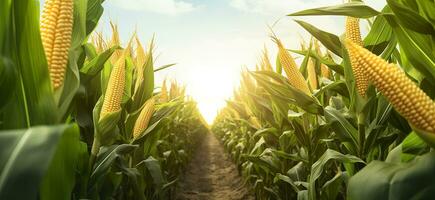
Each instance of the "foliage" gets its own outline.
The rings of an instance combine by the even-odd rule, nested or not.
[[[40,14],[39,2],[31,0],[18,1],[14,0],[7,0],[0,3],[0,92],[2,96],[0,102],[0,194],[0,199],[168,199],[173,195],[174,187],[179,175],[189,159],[193,148],[202,134],[207,133],[207,128],[193,100],[185,95],[185,89],[175,82],[169,89],[171,93],[170,98],[164,99],[159,98],[163,93],[167,93],[166,88],[159,90],[154,84],[154,72],[172,66],[168,65],[159,68],[154,68],[153,41],[145,52],[134,52],[132,41],[122,50],[116,28],[112,29],[116,42],[108,42],[94,31],[103,12],[102,0],[74,0],[74,14],[72,38],[64,80],[61,87],[55,89],[51,83],[46,59],[42,43],[39,24]],[[117,95],[122,95],[121,109],[106,115],[100,119],[100,112],[107,86],[109,76],[116,61],[125,62],[125,85]],[[145,102],[151,98],[157,99],[149,124],[139,137],[133,138],[132,129]],[[139,56],[145,57],[144,62],[137,62]],[[142,47],[137,38],[136,47]],[[121,59],[118,55],[124,55]]]
[[[212,131],[217,134],[238,165],[247,182],[251,183],[258,199],[428,199],[433,196],[433,153],[429,151],[434,132],[420,130],[411,124],[396,111],[391,103],[371,84],[365,94],[358,94],[349,56],[345,43],[341,37],[317,28],[307,22],[294,20],[313,36],[308,49],[304,44],[302,50],[288,50],[304,57],[299,70],[311,87],[311,94],[306,94],[281,74],[282,61],[277,59],[276,72],[264,67],[264,57],[260,64],[260,69],[242,73],[241,85],[225,108],[221,110],[212,127]],[[435,68],[434,59],[434,19],[432,14],[435,10],[433,2],[427,1],[389,0],[383,11],[377,11],[359,1],[326,7],[309,9],[290,14],[287,16],[337,15],[366,18],[370,25],[370,30],[363,40],[365,48],[391,63],[397,63],[412,81],[432,99],[434,98],[434,82],[432,72]],[[312,77],[307,74],[308,60],[314,61],[316,76],[318,85],[313,85]],[[316,40],[324,45],[324,50],[316,45]],[[329,74],[322,73],[322,67],[328,68]]]

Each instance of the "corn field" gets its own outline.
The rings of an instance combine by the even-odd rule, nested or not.
[[[255,70],[245,69],[240,73],[240,84],[209,126],[200,112],[196,101],[185,91],[189,88],[176,80],[156,81],[156,76],[164,70],[171,70],[174,64],[155,66],[155,38],[145,40],[132,30],[130,39],[122,41],[117,24],[111,23],[110,38],[96,29],[103,12],[103,0],[46,0],[42,9],[38,0],[1,0],[0,8],[0,199],[39,199],[43,200],[76,199],[199,199],[178,196],[180,183],[189,176],[186,169],[206,137],[217,137],[243,181],[242,186],[251,194],[237,199],[317,200],[358,199],[435,199],[435,110],[435,3],[431,0],[387,0],[384,8],[379,12],[360,1],[352,1],[340,4],[303,10],[288,14],[286,18],[293,20],[312,36],[308,41],[294,41],[301,44],[299,49],[291,49],[271,27],[270,40],[274,43],[273,49],[264,48]],[[343,17],[345,32],[339,36],[320,29],[309,23],[295,18],[301,16],[327,17],[332,15]],[[368,22],[368,34],[362,35],[362,22]],[[202,199],[227,199],[222,197],[205,197]]]

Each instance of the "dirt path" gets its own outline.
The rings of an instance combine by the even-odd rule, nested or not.
[[[215,137],[211,134],[207,134],[196,151],[194,156],[189,164],[185,175],[179,186],[178,200],[253,200],[254,198],[248,193],[248,189],[243,185],[243,181],[239,175],[235,164],[231,160],[229,156]]]

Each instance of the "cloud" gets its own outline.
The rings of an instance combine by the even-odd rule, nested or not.
[[[258,13],[268,15],[280,15],[289,13],[295,10],[302,9],[310,7],[317,5],[318,6],[321,1],[315,2],[317,1],[309,1],[311,2],[300,0],[230,0],[230,6],[239,10],[247,12]]]
[[[319,7],[323,6],[338,5],[344,2],[341,0],[230,0],[230,6],[239,10],[246,12],[256,13],[268,15],[274,15],[289,14],[289,13],[305,9]],[[385,0],[366,0],[365,3],[374,8],[379,10],[385,6],[386,4]]]
[[[199,7],[191,3],[181,0],[110,0],[116,6],[126,10],[151,12],[159,14],[170,15],[177,15],[190,12],[195,10]]]

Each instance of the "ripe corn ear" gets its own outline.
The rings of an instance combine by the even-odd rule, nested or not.
[[[352,66],[352,70],[355,78],[357,90],[358,92],[361,96],[365,96],[365,93],[368,87],[368,79],[363,68],[363,65],[359,64],[359,62],[356,56],[352,54],[354,53],[349,52],[350,61]],[[363,47],[363,43],[361,37],[359,25],[359,18],[347,17],[346,20],[346,34],[345,32],[346,39],[351,41],[356,44]]]
[[[399,67],[394,64],[390,64],[381,58],[373,54],[366,49],[356,44],[349,40],[346,40],[346,45],[349,51],[359,60],[359,64],[366,66],[366,71],[369,79],[391,103],[398,112],[417,128],[433,133],[435,132],[435,104],[432,99],[428,96],[410,79],[406,75]]]
[[[308,80],[312,90],[317,89],[318,82],[317,80],[317,76],[314,63],[312,59],[310,57],[308,60],[307,66]]]
[[[133,130],[133,137],[134,139],[140,136],[140,134],[144,132],[148,126],[151,118],[155,109],[155,101],[153,97],[145,102],[144,106],[139,115],[139,116],[136,121]]]
[[[311,95],[310,89],[309,89],[305,79],[304,78],[300,72],[293,58],[290,54],[284,47],[280,40],[276,38],[274,38],[278,46],[278,54],[282,67],[287,75],[290,84],[307,94]]]
[[[74,5],[73,0],[46,0],[43,11],[42,12],[40,29],[41,31],[41,37],[47,62],[48,64],[49,72],[52,84],[54,90],[58,89],[63,83],[68,60],[68,55],[71,44],[72,31],[73,25],[73,9]]]
[[[124,93],[125,81],[125,58],[123,55],[117,62],[113,68],[111,72],[106,90],[102,107],[100,115],[100,120],[104,118],[107,114],[114,112],[120,111],[121,109],[121,104]]]

